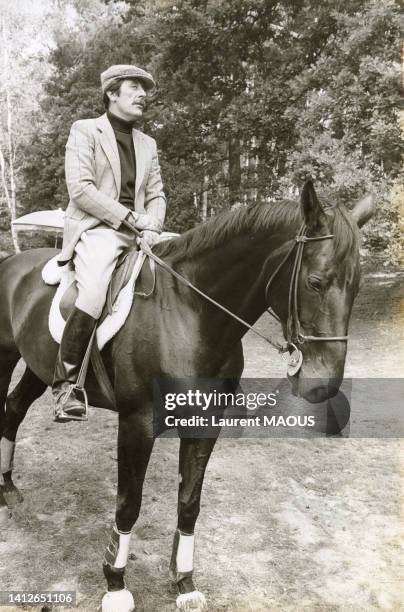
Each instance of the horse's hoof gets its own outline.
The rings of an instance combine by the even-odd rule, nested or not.
[[[11,517],[11,512],[7,506],[0,506],[0,525],[4,525],[8,522]]]
[[[22,502],[24,498],[22,494],[17,487],[13,484],[5,484],[3,488],[3,492],[6,502],[9,507],[13,507]]]
[[[131,593],[128,589],[123,589],[118,591],[110,591],[105,594],[102,600],[102,612],[132,612],[135,610],[135,606],[133,597]]]
[[[205,596],[200,591],[197,590],[187,593],[180,594],[176,600],[176,604],[178,609],[186,612],[202,612],[207,609],[207,604]]]

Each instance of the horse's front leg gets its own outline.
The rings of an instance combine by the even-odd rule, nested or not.
[[[111,534],[111,538],[105,553],[103,568],[109,591],[104,595],[102,603],[102,612],[132,612],[134,605],[133,596],[125,586],[124,576],[129,550],[131,531],[139,515],[141,504],[143,484],[154,441],[150,414],[146,410],[141,413],[131,414],[119,417],[118,444],[118,487],[116,521]]]
[[[202,611],[206,606],[206,601],[204,595],[196,589],[193,580],[194,528],[199,514],[201,493],[205,471],[216,440],[216,438],[209,438],[205,439],[181,439],[180,447],[179,470],[178,515],[177,529],[174,538],[170,569],[170,575],[178,590],[177,607],[183,610]]]

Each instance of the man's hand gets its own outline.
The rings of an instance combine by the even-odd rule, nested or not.
[[[145,230],[141,232],[142,236],[142,238],[137,238],[137,243],[139,244],[141,240],[145,241],[150,248],[152,248],[159,240],[159,233],[154,231],[146,230]]]
[[[160,221],[151,215],[144,213],[138,213],[132,210],[130,214],[132,219],[134,221],[135,225],[138,230],[148,230],[159,233],[162,231],[162,225]]]

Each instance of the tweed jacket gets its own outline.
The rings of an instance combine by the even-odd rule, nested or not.
[[[121,171],[118,147],[112,126],[105,114],[95,119],[78,120],[73,124],[66,146],[65,171],[67,188],[70,198],[65,214],[65,221],[62,250],[58,258],[59,264],[72,259],[75,246],[83,232],[100,224],[104,223],[117,230],[128,213],[128,208],[118,201],[121,187]],[[136,178],[133,210],[139,213],[147,213],[157,219],[162,230],[165,214],[166,204],[161,177],[155,140],[134,128],[132,132],[136,159]]]

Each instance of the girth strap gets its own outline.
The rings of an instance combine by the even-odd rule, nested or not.
[[[114,390],[104,364],[101,354],[99,350],[96,341],[93,344],[91,355],[91,362],[93,370],[103,394],[107,400],[109,404],[109,408],[114,409],[116,408],[116,402]]]

